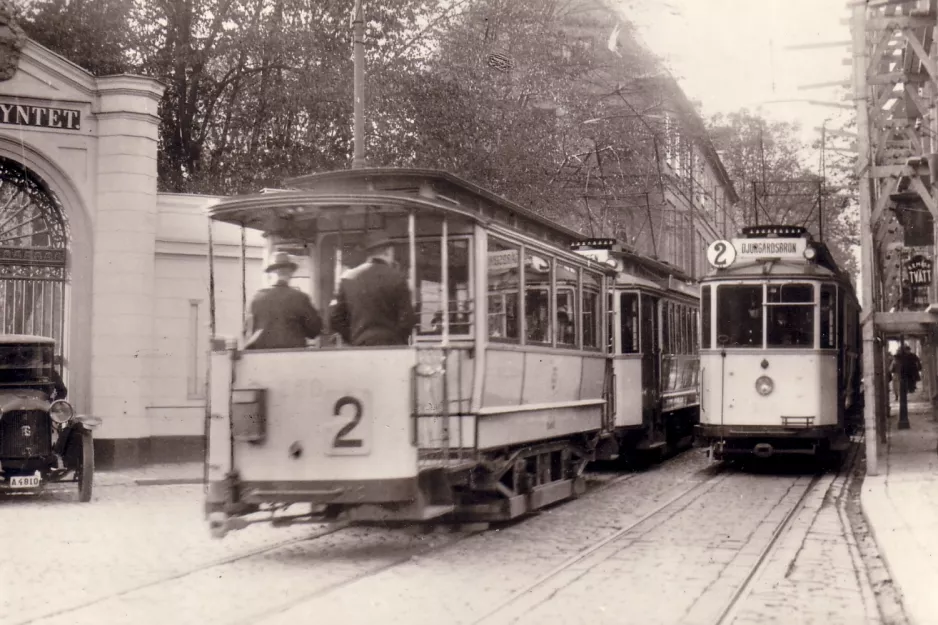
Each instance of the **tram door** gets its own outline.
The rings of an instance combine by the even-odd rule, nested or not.
[[[642,293],[640,302],[641,310],[640,320],[642,364],[642,389],[650,392],[643,394],[643,410],[646,414],[656,406],[660,391],[660,351],[658,310],[659,298]]]

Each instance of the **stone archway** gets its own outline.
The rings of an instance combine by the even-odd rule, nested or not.
[[[56,340],[58,352],[61,356],[67,345],[66,324],[69,275],[68,261],[69,231],[65,213],[59,201],[40,178],[20,163],[0,157],[0,306],[0,333],[43,335]]]

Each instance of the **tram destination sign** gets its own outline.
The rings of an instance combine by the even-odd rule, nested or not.
[[[0,124],[27,126],[72,130],[81,130],[81,115],[79,110],[36,106],[0,102]]]
[[[764,258],[768,257],[777,258],[803,258],[807,244],[804,238],[781,238],[777,239],[733,239],[732,243],[737,253],[737,258],[744,259]]]

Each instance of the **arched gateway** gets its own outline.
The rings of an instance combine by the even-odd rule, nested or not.
[[[68,226],[62,206],[40,178],[17,162],[0,157],[0,303],[0,333],[31,334],[46,336],[56,340],[59,355],[65,348],[68,271]]]

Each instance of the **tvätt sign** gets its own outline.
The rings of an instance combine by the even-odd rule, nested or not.
[[[0,124],[27,126],[73,130],[81,130],[81,120],[80,111],[76,110],[5,103],[0,102]]]
[[[732,243],[737,253],[737,259],[749,259],[770,257],[775,258],[802,258],[806,249],[806,240],[802,238],[793,239],[733,239]]]

